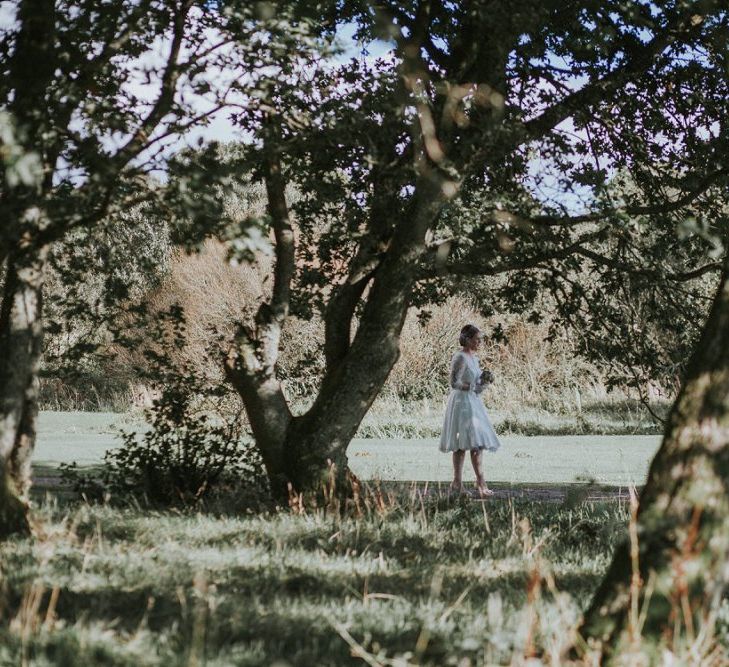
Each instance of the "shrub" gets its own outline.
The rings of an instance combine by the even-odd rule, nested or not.
[[[144,411],[149,428],[141,432],[122,432],[122,446],[106,453],[104,469],[99,480],[80,473],[75,465],[65,467],[64,474],[79,492],[94,496],[111,494],[120,497],[140,497],[155,505],[194,505],[206,500],[226,500],[237,507],[258,505],[267,494],[267,482],[260,458],[253,444],[247,437],[241,406],[230,410],[231,399],[227,385],[206,378],[193,363],[182,361],[174,352],[185,345],[186,335],[184,316],[180,308],[171,308],[158,322],[157,330],[162,339],[158,349],[145,349],[144,354],[149,359],[148,379],[157,392],[150,407]]]
[[[256,500],[265,492],[265,478],[262,472],[260,460],[252,443],[245,440],[240,413],[229,416],[212,415],[195,405],[204,391],[195,377],[179,377],[175,384],[164,387],[150,409],[145,411],[151,426],[145,433],[127,432],[123,434],[123,446],[108,453],[104,460],[108,467],[107,478],[111,490],[125,494],[141,494],[153,503],[167,505],[181,504],[188,505],[224,493],[245,494]],[[212,398],[215,394],[207,390],[207,397]]]
[[[482,366],[490,366],[496,374],[496,384],[487,397],[489,407],[496,410],[512,410],[527,406],[557,414],[581,412],[583,403],[608,401],[604,369],[584,360],[576,351],[577,343],[566,331],[548,340],[550,318],[535,324],[525,314],[503,313],[484,316],[470,297],[455,295],[422,311],[412,308],[408,314],[401,339],[401,354],[382,391],[383,397],[408,402],[443,398],[447,394],[450,356],[457,349],[458,331],[468,321],[482,328],[487,340],[480,354]],[[226,243],[208,238],[196,253],[188,254],[179,249],[171,251],[162,283],[146,292],[142,301],[153,317],[179,303],[186,312],[186,344],[174,352],[179,367],[187,367],[219,384],[224,381],[220,356],[207,354],[213,340],[225,344],[233,338],[238,322],[253,327],[256,308],[270,291],[271,258],[260,253],[252,263],[231,264]],[[120,320],[116,323],[126,336],[139,338],[144,345],[111,344],[98,358],[99,366],[75,384],[68,379],[49,378],[43,381],[43,406],[57,409],[115,407],[127,404],[150,395],[145,376],[149,363],[139,350],[154,344],[154,336],[146,327]],[[308,319],[289,317],[282,332],[281,351],[277,370],[287,396],[294,402],[297,411],[304,407],[318,391],[324,366],[322,317],[315,313]],[[614,396],[628,399],[636,393],[620,386]]]
[[[491,406],[500,409],[509,406],[537,406],[561,413],[565,403],[573,406],[576,388],[591,397],[599,394],[604,399],[604,385],[601,370],[577,357],[567,337],[546,340],[549,330],[548,322],[531,323],[522,315],[504,314],[484,318],[465,297],[453,296],[442,303],[428,308],[429,318],[422,318],[414,307],[408,314],[401,339],[401,355],[388,380],[385,390],[404,400],[417,400],[443,396],[448,390],[448,378],[451,356],[458,348],[458,334],[464,324],[473,323],[484,331],[485,343],[479,354],[481,367],[494,369],[497,384],[488,399]],[[501,332],[502,340],[491,334],[496,329]]]

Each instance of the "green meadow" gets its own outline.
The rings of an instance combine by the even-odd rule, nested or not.
[[[451,459],[437,451],[435,438],[358,438],[349,449],[352,468],[367,482],[357,509],[307,507],[241,515],[200,511],[156,511],[140,506],[88,505],[58,493],[57,464],[76,461],[83,466],[99,466],[106,450],[118,445],[118,428],[140,428],[132,417],[108,413],[45,413],[41,415],[36,462],[35,538],[6,542],[0,548],[4,602],[0,664],[51,665],[492,665],[525,664],[532,656],[554,665],[563,663],[578,617],[607,568],[613,548],[625,535],[630,512],[626,486],[643,483],[648,464],[659,443],[658,436],[504,436],[502,450],[485,458],[485,470],[498,495],[484,502],[445,494]]]
[[[511,664],[539,651],[547,653],[555,665],[571,639],[570,630],[607,566],[612,549],[625,532],[628,510],[624,501],[587,502],[578,498],[555,503],[506,498],[483,502],[423,492],[422,484],[382,490],[370,485],[357,516],[319,509],[233,517],[67,504],[47,500],[37,509],[36,539],[5,542],[0,548],[7,611],[13,610],[2,630],[0,664],[55,665],[396,665],[416,664],[449,665]]]
[[[566,484],[591,481],[604,485],[623,487],[643,484],[649,464],[660,443],[660,435],[548,435],[532,436],[507,434],[502,437],[503,448],[496,453],[484,455],[484,468],[488,480],[508,485],[535,484]],[[112,413],[68,412],[44,412],[40,416],[38,440],[34,458],[36,469],[42,478],[52,477],[58,464],[76,462],[83,467],[101,464],[105,451],[120,445],[119,429],[132,430],[143,428],[141,421],[128,415]],[[363,479],[389,481],[445,482],[451,478],[450,458],[438,451],[436,437],[378,437],[385,427],[375,430],[372,422],[366,422],[361,432],[376,436],[355,438],[349,449],[350,464],[355,473]],[[467,463],[466,477],[472,479],[473,475]],[[389,430],[402,430],[402,424],[395,424]]]

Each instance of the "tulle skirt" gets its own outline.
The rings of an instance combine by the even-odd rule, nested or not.
[[[452,390],[448,399],[441,438],[439,447],[442,452],[449,452],[459,450],[479,450],[497,451],[501,445],[488,416],[486,409],[479,395],[472,391]]]

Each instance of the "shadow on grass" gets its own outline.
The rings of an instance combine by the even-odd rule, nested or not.
[[[221,664],[269,664],[282,657],[290,664],[360,664],[339,632],[343,627],[371,652],[386,651],[388,657],[422,648],[421,664],[443,664],[452,658],[484,663],[483,645],[491,636],[487,620],[489,600],[497,597],[503,604],[503,625],[516,624],[528,600],[529,583],[538,563],[552,570],[558,591],[568,592],[575,604],[584,604],[592,593],[626,524],[626,506],[615,502],[548,502],[510,496],[483,503],[469,498],[423,496],[412,484],[382,485],[387,503],[358,517],[317,511],[302,515],[285,512],[223,518],[200,512],[164,512],[55,501],[37,509],[45,531],[41,538],[0,545],[5,577],[5,618],[19,617],[29,590],[40,581],[45,588],[37,611],[42,622],[55,587],[57,630],[34,639],[37,652],[60,651],[76,645],[85,661],[94,637],[100,637],[103,664],[188,664],[196,641]],[[137,656],[145,641],[167,657],[145,662]],[[531,555],[534,543],[541,542],[538,560]],[[503,641],[512,641],[515,630],[510,626]],[[115,662],[106,656],[109,651],[124,656]]]
[[[207,588],[213,587],[223,602],[255,600],[270,602],[277,599],[284,605],[298,601],[313,606],[336,606],[339,601],[352,601],[365,605],[369,597],[381,595],[410,604],[427,604],[433,593],[433,581],[438,581],[438,595],[446,600],[457,599],[466,589],[470,599],[483,602],[493,592],[518,608],[525,603],[531,570],[524,561],[501,562],[491,559],[471,560],[459,565],[441,561],[429,554],[405,566],[395,564],[391,551],[384,566],[392,568],[391,572],[356,571],[354,562],[350,571],[336,571],[337,562],[322,557],[320,561],[309,560],[301,565],[286,565],[285,560],[295,560],[297,553],[286,554],[281,563],[232,565],[215,569],[202,570]],[[85,590],[75,590],[56,582],[67,578],[66,566],[78,570],[87,566],[78,559],[63,558],[56,563],[57,575],[52,571],[44,573],[43,579],[48,591],[58,587],[56,615],[70,623],[86,620],[113,622],[122,630],[131,631],[144,620],[150,628],[157,629],[184,619],[186,609],[198,598],[193,581],[198,574],[191,570],[176,577],[165,576],[164,571],[175,562],[166,563],[162,553],[154,561],[161,574],[158,583],[135,584],[133,573],[124,572],[115,577],[112,571],[104,580],[101,576],[109,564],[103,563],[99,572],[90,565]],[[558,588],[567,591],[577,599],[584,600],[591,594],[600,576],[590,561],[583,566],[555,576]],[[6,590],[6,607],[18,608],[33,578],[26,562],[26,582],[16,579]],[[187,575],[187,584],[180,583]],[[147,572],[140,575],[149,578]]]

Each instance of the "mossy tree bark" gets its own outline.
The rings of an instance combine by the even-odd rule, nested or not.
[[[632,650],[657,651],[662,643],[691,642],[716,608],[729,580],[729,283],[726,267],[700,342],[689,364],[684,384],[670,415],[662,444],[651,466],[647,483],[640,497],[637,519],[638,562],[631,555],[631,543],[627,541],[618,548],[611,565],[585,616],[582,635],[601,641],[607,662],[617,654]]]
[[[29,530],[27,509],[30,484],[30,463],[35,440],[37,405],[38,372],[42,351],[42,287],[47,245],[35,246],[32,239],[48,223],[42,203],[53,184],[51,166],[58,152],[46,144],[53,144],[51,111],[44,101],[55,77],[56,57],[56,12],[53,0],[26,0],[19,4],[17,17],[20,25],[15,49],[9,64],[8,80],[16,93],[8,106],[16,125],[23,150],[38,157],[44,171],[35,182],[12,186],[5,180],[2,185],[0,201],[0,256],[5,262],[5,278],[0,316],[0,485],[0,537]]]
[[[30,465],[35,439],[37,408],[38,373],[42,351],[42,303],[43,257],[26,264],[17,262],[11,257],[8,263],[0,320],[0,347],[3,351],[0,366],[0,463],[2,503],[0,507],[0,536],[28,530],[27,512],[31,470]]]
[[[158,127],[176,135],[204,121],[205,114],[191,119],[188,108],[175,102],[183,73],[202,64],[195,58],[184,58],[186,39],[195,44],[209,27],[189,19],[194,0],[155,5],[147,2],[117,4],[99,17],[94,2],[70,7],[48,0],[20,0],[13,26],[3,40],[4,69],[3,106],[9,112],[3,122],[14,146],[0,157],[0,260],[6,268],[0,328],[0,536],[29,529],[24,510],[30,485],[30,459],[35,441],[39,363],[42,351],[42,285],[49,248],[73,229],[93,227],[106,217],[111,207],[120,210],[127,195],[132,202],[139,193],[125,195],[119,188],[125,177],[144,173],[144,163],[134,161],[155,143]],[[120,64],[137,58],[144,44],[158,44],[158,37],[170,44],[168,52],[158,69],[159,89],[149,105],[135,105],[118,92],[136,73]],[[110,128],[127,138],[115,151],[92,139],[107,134]],[[91,43],[99,47],[91,58],[87,45]],[[17,164],[34,164],[33,168],[16,169]],[[214,59],[213,48],[202,57]],[[99,79],[115,83],[100,87]]]

